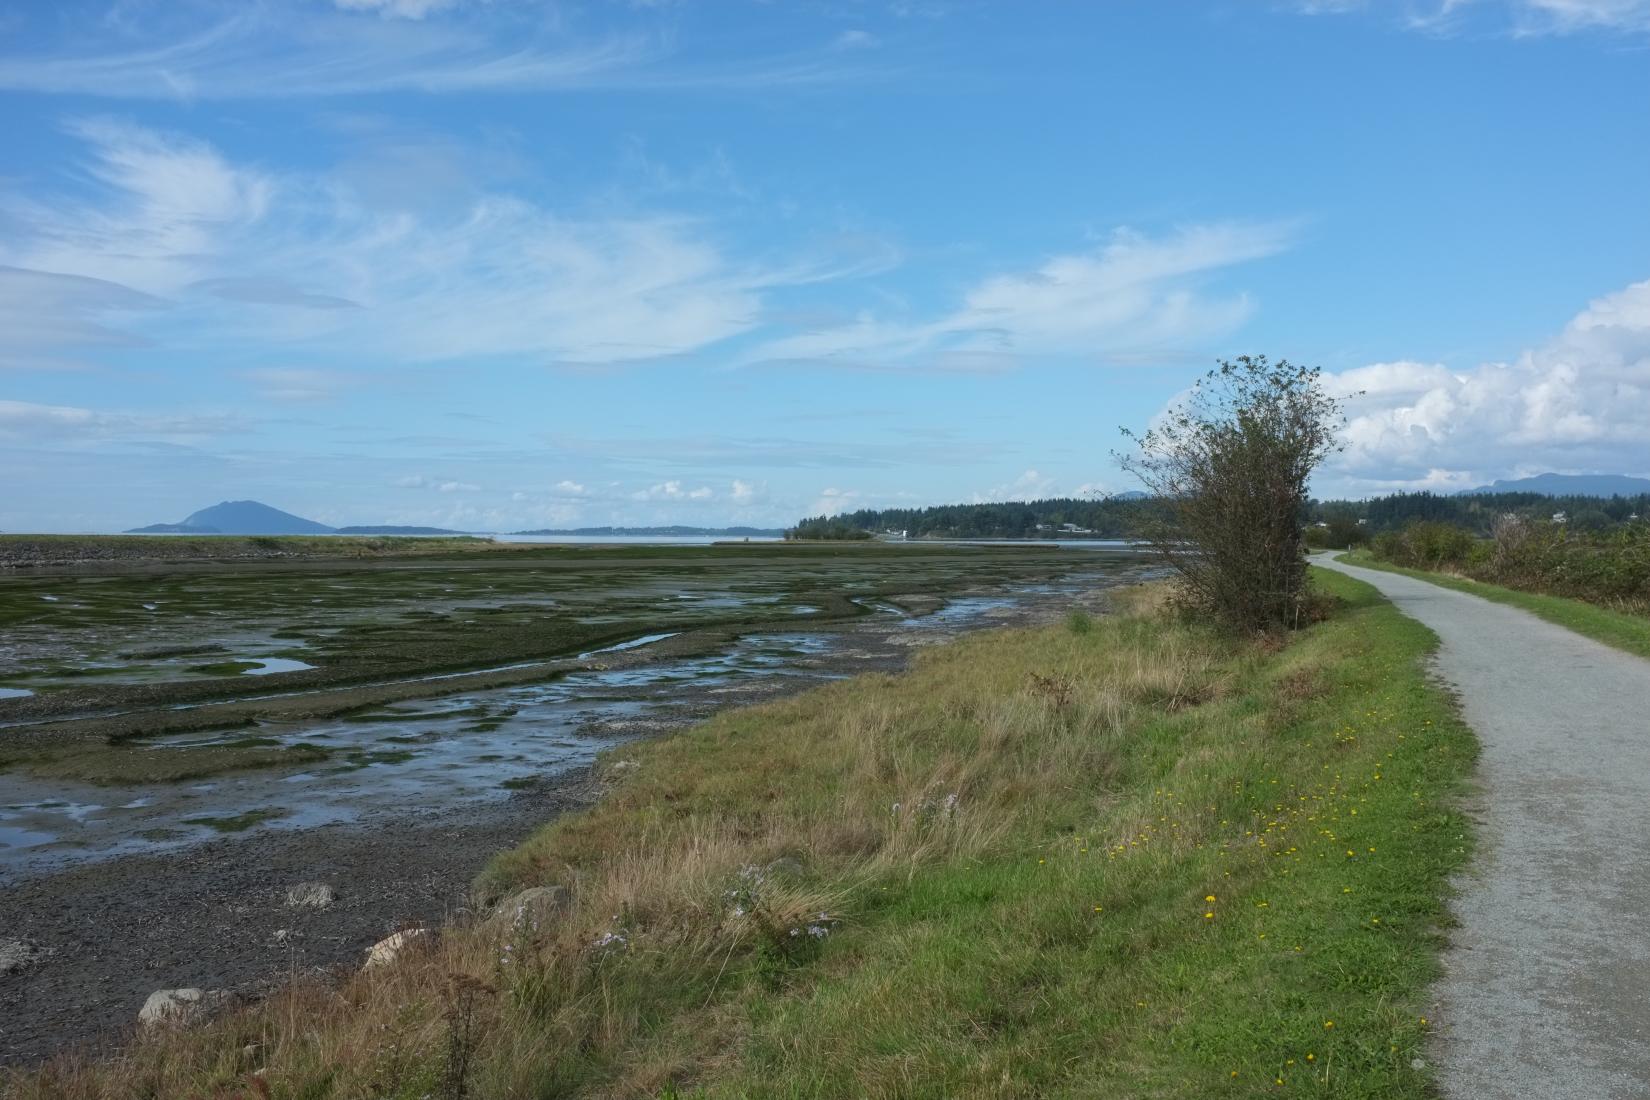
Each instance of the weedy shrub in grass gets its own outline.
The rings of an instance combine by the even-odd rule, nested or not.
[[[1143,434],[1123,430],[1136,448],[1133,454],[1116,456],[1121,466],[1139,478],[1159,504],[1140,531],[1162,563],[1178,577],[1177,596],[1201,618],[1237,633],[1247,634],[1301,626],[1301,602],[1307,586],[1300,521],[1308,506],[1307,483],[1314,468],[1339,447],[1335,436],[1341,416],[1340,403],[1322,387],[1319,370],[1259,356],[1241,356],[1206,374],[1179,403]]]
[[[1085,610],[1075,609],[1067,615],[1065,622],[1067,628],[1073,635],[1087,635],[1092,633],[1094,628],[1094,620]]]

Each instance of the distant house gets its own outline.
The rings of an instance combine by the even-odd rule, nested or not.
[[[1553,513],[1551,519],[1554,524],[1566,524],[1568,521],[1567,513],[1561,510]]]

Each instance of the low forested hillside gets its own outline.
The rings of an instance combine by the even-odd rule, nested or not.
[[[883,533],[902,533],[911,538],[1052,538],[1065,537],[1126,538],[1136,535],[1147,512],[1154,507],[1151,501],[1137,498],[1096,500],[1069,498],[1054,498],[1036,501],[947,505],[922,508],[864,509],[829,517],[811,517],[798,525],[798,529],[847,529]]]

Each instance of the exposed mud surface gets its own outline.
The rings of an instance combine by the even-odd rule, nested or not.
[[[549,677],[539,668],[520,683],[487,679],[412,693],[422,701],[357,699],[345,714],[258,713],[259,752],[280,752],[299,742],[316,746],[318,766],[257,767],[199,781],[123,786],[119,774],[91,784],[83,778],[0,773],[0,927],[0,932],[38,948],[30,965],[0,978],[0,1063],[28,1063],[76,1045],[113,1043],[129,1030],[146,995],[159,988],[193,986],[255,996],[294,973],[358,965],[369,944],[409,922],[437,923],[468,905],[469,884],[491,856],[517,843],[544,821],[599,795],[588,768],[596,754],[625,740],[677,730],[718,710],[804,689],[826,679],[901,667],[913,649],[975,628],[1036,620],[1103,603],[1104,589],[1139,577],[1141,567],[1066,555],[1059,567],[967,585],[959,592],[900,592],[896,580],[884,580],[882,597],[858,595],[855,615],[830,622],[787,593],[788,620],[757,629],[659,631],[571,655],[575,670]],[[285,905],[286,888],[312,879],[334,886],[339,901],[327,910],[297,910]],[[141,742],[150,755],[168,751],[163,737]]]
[[[304,831],[220,839],[164,855],[130,856],[26,880],[0,892],[0,929],[45,949],[37,963],[0,978],[0,1064],[24,1064],[75,1046],[113,1044],[130,1034],[144,999],[155,989],[194,986],[254,997],[296,974],[360,965],[366,947],[403,926],[440,923],[466,905],[466,883],[491,855],[518,842],[540,821],[588,804],[596,792],[588,768],[578,768],[503,803],[469,809],[385,812],[352,825],[335,824]],[[339,897],[325,910],[287,906],[286,888],[308,880],[332,884]]]

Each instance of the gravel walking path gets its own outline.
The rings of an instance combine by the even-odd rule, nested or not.
[[[1367,582],[1441,637],[1435,670],[1460,696],[1465,717],[1482,741],[1479,854],[1453,906],[1461,926],[1453,933],[1437,995],[1435,1056],[1443,1093],[1452,1100],[1609,1100],[1650,1097],[1650,662],[1603,645],[1517,609],[1411,578],[1318,558],[1317,562]]]

